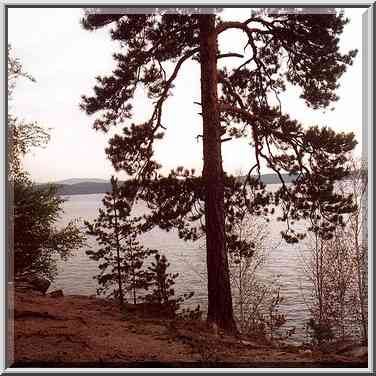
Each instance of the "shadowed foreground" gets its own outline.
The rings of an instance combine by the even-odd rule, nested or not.
[[[142,306],[136,309],[128,304],[126,313],[122,313],[114,302],[91,297],[79,296],[54,297],[30,292],[22,292],[16,291],[14,299],[14,362],[12,367],[170,367],[367,367],[367,355],[354,356],[354,352],[343,346],[340,355],[338,345],[335,352],[318,352],[295,346],[283,344],[278,345],[259,343],[242,338],[231,337],[215,333],[207,328],[205,322],[199,321],[175,320],[158,317],[158,313],[147,313]]]

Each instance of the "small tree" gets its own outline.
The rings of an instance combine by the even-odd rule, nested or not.
[[[356,265],[354,257],[354,250],[348,235],[348,227],[344,225],[338,225],[330,238],[325,238],[323,234],[316,231],[313,236],[314,244],[310,252],[310,258],[306,269],[307,275],[312,285],[312,294],[309,305],[311,316],[308,324],[308,328],[314,343],[320,345],[335,338],[344,341],[350,337],[354,337],[354,323],[352,318],[354,307],[354,300],[353,296],[356,291]]]
[[[8,156],[9,160],[8,169],[8,180],[11,181],[22,178],[27,180],[27,173],[22,169],[21,162],[22,157],[32,148],[37,147],[42,147],[46,145],[50,139],[48,128],[47,130],[36,122],[28,122],[20,119],[12,113],[8,113],[8,139],[9,151]],[[11,46],[8,44],[8,65],[7,69],[8,73],[8,105],[10,109],[11,107],[12,96],[16,87],[17,81],[21,78],[25,78],[33,82],[36,82],[34,78],[23,70],[21,62],[13,54]]]
[[[324,230],[331,225],[323,218],[317,217],[312,226],[313,236],[313,246],[311,250],[311,258],[307,265],[307,274],[313,286],[310,307],[312,317],[309,323],[311,334],[317,344],[330,340],[335,336],[343,340],[350,336],[354,338],[355,334],[354,327],[359,324],[362,341],[367,342],[367,290],[366,286],[367,254],[367,244],[362,237],[366,229],[366,202],[367,176],[365,168],[352,159],[350,163],[350,173],[348,177],[338,182],[336,188],[341,194],[351,194],[355,203],[351,212],[347,215],[338,218],[338,223],[329,233]]]
[[[354,251],[354,257],[356,273],[356,282],[357,286],[356,291],[356,313],[357,319],[361,327],[362,339],[364,343],[367,343],[368,335],[368,311],[367,307],[368,297],[367,285],[368,273],[368,243],[367,238],[368,234],[367,229],[368,211],[367,207],[368,203],[368,180],[367,163],[364,161],[360,162],[355,160],[351,160],[351,168],[352,172],[346,181],[341,182],[341,191],[348,191],[352,194],[357,205],[357,209],[349,215],[348,221],[346,222],[347,228],[347,237]]]
[[[367,207],[368,201],[368,180],[367,165],[365,161],[359,161],[354,159],[350,161],[351,173],[347,179],[339,182],[339,190],[343,193],[351,193],[357,205],[356,209],[348,217],[346,221],[346,231],[344,235],[349,246],[352,251],[352,258],[355,270],[354,280],[356,281],[356,286],[354,290],[354,304],[355,316],[360,326],[362,341],[367,344],[368,334],[368,311],[367,307],[368,293],[367,289],[368,267],[368,243],[367,239],[368,233],[367,221],[368,217],[367,215],[368,211]]]
[[[54,226],[62,210],[61,204],[65,201],[56,195],[56,187],[52,186],[41,188],[33,185],[27,178],[26,180],[16,180],[14,183],[14,211],[13,218],[14,242],[13,246],[14,252],[14,270],[16,277],[29,273],[41,275],[51,280],[56,276],[57,270],[56,262],[58,257],[65,261],[71,254],[73,250],[82,247],[84,243],[84,238],[73,221],[68,223],[66,227],[58,229]]]
[[[14,114],[8,114],[8,140],[9,146],[8,163],[8,181],[10,185],[10,191],[13,195],[13,212],[9,220],[10,244],[9,250],[13,250],[13,263],[15,276],[19,277],[29,273],[41,275],[51,280],[57,275],[57,257],[66,260],[73,251],[84,245],[84,237],[80,232],[74,221],[69,222],[67,226],[61,229],[56,228],[55,224],[59,218],[64,200],[57,195],[55,187],[50,185],[42,187],[33,185],[28,173],[22,167],[22,158],[31,148],[42,147],[47,144],[50,138],[48,131],[35,122],[20,121]],[[13,93],[18,79],[23,77],[35,81],[30,75],[23,71],[21,63],[12,53],[11,47],[9,45],[8,58],[8,102],[10,108]]]
[[[256,315],[256,311],[261,302],[256,303],[257,297],[256,289],[260,288],[258,279],[256,274],[265,262],[265,251],[263,242],[266,234],[263,227],[256,223],[256,219],[248,214],[246,207],[243,212],[239,215],[237,222],[231,224],[231,232],[226,232],[227,243],[227,247],[229,254],[229,261],[231,285],[234,297],[234,312],[239,324],[238,329],[243,332],[251,330],[250,323]]]
[[[244,334],[253,335],[259,337],[269,335],[272,340],[275,333],[286,321],[285,315],[279,312],[281,304],[283,300],[279,293],[279,289],[276,285],[277,279],[267,281],[260,279],[260,273],[267,259],[266,249],[264,244],[267,233],[266,221],[261,222],[255,215],[251,215],[245,206],[241,205],[237,210],[236,215],[231,220],[231,224],[226,225],[229,231],[226,235],[227,239],[227,247],[229,254],[229,260],[231,284],[234,300],[234,311],[240,332]]]
[[[165,255],[160,256],[157,252],[155,256],[155,262],[152,262],[148,269],[150,273],[149,278],[150,285],[154,287],[151,293],[145,296],[145,300],[150,303],[155,303],[159,305],[163,308],[167,309],[168,313],[174,315],[179,308],[181,303],[193,296],[193,292],[185,294],[182,296],[175,298],[175,291],[173,287],[175,284],[175,280],[179,274],[177,273],[172,274],[167,272],[168,267],[170,266]]]
[[[335,309],[333,305],[334,285],[329,282],[329,253],[326,252],[326,246],[324,234],[319,231],[320,226],[318,225],[312,228],[313,234],[309,236],[311,246],[309,259],[306,263],[306,274],[312,286],[312,290],[309,304],[310,318],[307,324],[307,329],[311,337],[314,344],[320,345],[324,342],[334,338],[333,330],[334,326],[334,319]]]
[[[131,208],[128,200],[129,196],[124,187],[119,187],[118,180],[113,177],[111,178],[112,192],[106,194],[103,200],[104,209],[99,209],[99,216],[91,223],[85,220],[85,224],[88,230],[87,233],[95,236],[100,246],[98,250],[89,250],[85,252],[91,259],[102,262],[98,266],[100,270],[100,274],[95,277],[101,287],[97,289],[97,294],[106,293],[112,289],[111,295],[118,297],[121,305],[125,302],[125,292],[132,292],[133,302],[136,305],[136,290],[143,288],[147,288],[147,272],[142,269],[144,261],[147,257],[156,252],[155,250],[146,249],[136,240],[139,233],[139,225],[140,218],[131,218]]]

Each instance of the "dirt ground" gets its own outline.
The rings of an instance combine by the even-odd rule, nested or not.
[[[303,347],[283,344],[259,343],[243,338],[221,335],[209,329],[204,321],[177,320],[153,317],[130,307],[122,312],[114,302],[91,297],[75,296],[54,297],[28,292],[16,292],[13,298],[11,313],[15,317],[11,321],[14,325],[13,367],[119,367],[123,368],[132,367],[243,367],[247,368],[262,367],[330,367],[367,367],[367,356],[357,357],[342,354],[313,351]]]

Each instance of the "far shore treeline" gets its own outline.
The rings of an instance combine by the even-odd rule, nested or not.
[[[57,185],[57,193],[60,195],[70,195],[91,194],[95,194],[106,193],[111,191],[111,185],[110,181],[103,180],[99,179],[66,179],[68,180],[59,181],[52,184]],[[265,174],[261,176],[262,183],[267,184],[276,184],[280,183],[279,177],[275,174]],[[282,174],[284,178],[285,182],[292,182],[295,177],[287,174]],[[244,177],[239,177],[240,180],[244,180]],[[43,186],[48,184],[39,184]]]
[[[76,179],[69,179],[52,183],[57,186],[57,195],[74,195],[95,194],[106,193],[111,191],[111,182],[104,179]],[[261,177],[261,181],[265,184],[279,184],[280,182],[278,175],[274,174],[262,174]],[[282,174],[284,181],[287,183],[293,182],[296,175]],[[38,185],[42,187],[49,185],[47,184],[43,183]],[[242,181],[246,178],[242,176],[238,178]]]

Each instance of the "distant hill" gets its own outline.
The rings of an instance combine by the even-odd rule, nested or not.
[[[104,182],[80,182],[82,183],[61,184],[57,184],[58,188],[58,194],[63,195],[69,195],[90,194],[94,194],[110,192],[111,190],[111,184]]]
[[[110,192],[111,190],[111,186],[110,182],[103,179],[94,179],[73,178],[52,183],[58,186],[58,194],[63,195],[95,194]],[[261,176],[261,180],[266,184],[279,184],[280,182],[278,176],[275,174],[265,174]],[[286,182],[291,182],[294,180],[294,176],[290,176],[286,174],[282,174],[282,175]],[[245,179],[245,177],[240,177],[241,181]],[[42,186],[45,184],[39,184]]]
[[[111,191],[111,186],[110,181],[103,179],[94,179],[73,178],[52,183],[58,186],[58,194],[63,195],[93,194],[105,193]],[[261,179],[264,184],[281,184],[278,175],[274,174],[261,174]],[[292,176],[287,174],[282,174],[285,182],[288,183],[293,182],[296,176]],[[240,181],[244,181],[245,175],[238,178]],[[47,185],[45,184],[37,184],[40,186]]]
[[[38,186],[42,188],[50,184],[57,186],[57,193],[60,195],[69,195],[92,194],[105,193],[111,191],[111,183],[103,179],[95,179],[86,181],[86,179],[79,179],[73,178],[75,179],[69,179],[65,180],[69,183],[61,183],[60,181],[51,183],[37,183]],[[82,180],[82,182],[77,183],[71,182],[74,180]],[[94,181],[96,180],[99,182]]]
[[[59,185],[70,185],[82,183],[109,183],[109,180],[92,178],[93,179],[86,178],[88,179],[82,178],[69,178],[71,179],[67,179],[55,182],[54,184]]]

